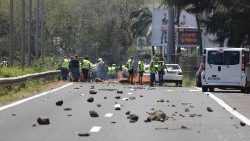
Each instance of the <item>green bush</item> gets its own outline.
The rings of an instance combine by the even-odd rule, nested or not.
[[[194,77],[189,77],[191,76],[184,75],[183,78],[183,86],[187,87],[191,86],[195,86],[195,83],[196,81]]]

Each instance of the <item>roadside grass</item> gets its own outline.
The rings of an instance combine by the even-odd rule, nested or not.
[[[195,86],[196,84],[196,82],[195,77],[192,77],[185,75],[183,77],[183,86],[186,87]]]
[[[8,86],[1,88],[0,89],[0,106],[5,105],[12,102],[25,98],[26,98],[40,92],[45,86],[46,88],[46,84],[51,83],[56,81],[56,79],[52,80],[38,79],[36,80],[30,80],[25,83],[18,85],[12,86]]]

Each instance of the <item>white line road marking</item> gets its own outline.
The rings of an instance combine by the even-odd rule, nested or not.
[[[128,93],[128,95],[132,95],[132,93]]]
[[[99,132],[101,129],[101,127],[99,126],[93,126],[90,131],[91,132]]]
[[[130,91],[134,91],[134,89],[130,89]]]
[[[169,92],[174,91],[172,90],[166,90]]]
[[[13,107],[26,102],[39,97],[46,95],[50,93],[52,93],[64,88],[69,86],[73,84],[74,83],[71,83],[67,84],[58,88],[54,89],[50,91],[44,92],[40,94],[27,98],[13,103],[2,107],[0,107],[0,111]]]
[[[202,90],[200,90],[188,90],[191,92],[198,92]]]
[[[114,104],[114,108],[120,108],[122,106],[120,104],[116,104],[115,106]]]
[[[104,118],[105,117],[109,118],[113,116],[113,113],[109,113],[105,114]]]
[[[235,110],[230,106],[227,104],[222,100],[217,97],[211,93],[209,92],[204,93],[206,94],[213,99],[220,105],[233,115],[243,122],[249,126],[250,126],[250,120],[246,117]],[[202,89],[200,88],[196,88],[200,90]]]

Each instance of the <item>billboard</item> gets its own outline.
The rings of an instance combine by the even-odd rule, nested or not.
[[[137,40],[137,50],[144,50],[146,46],[146,37],[138,37]]]
[[[181,28],[178,28],[177,31],[178,37],[176,38],[178,38],[177,42],[178,46],[187,47],[195,47],[200,46],[199,32],[197,28],[192,28],[185,27]]]
[[[168,40],[167,34],[168,24],[168,11],[165,9],[156,9],[153,11],[152,32],[152,38],[151,40],[152,46],[167,46]]]

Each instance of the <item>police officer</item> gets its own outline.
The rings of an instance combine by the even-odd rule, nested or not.
[[[83,80],[84,82],[89,81],[89,77],[91,65],[91,63],[88,59],[88,57],[84,57],[86,58],[82,61],[82,68],[83,78],[84,76]]]
[[[127,62],[127,68],[129,73],[129,77],[128,80],[129,80],[131,84],[133,84],[133,80],[134,68],[134,60],[133,55]]]
[[[116,64],[112,64],[109,68],[108,66],[108,75],[110,79],[115,79],[116,77]]]
[[[63,80],[67,80],[69,72],[69,60],[65,55],[64,58],[62,62],[61,68],[61,72],[62,78]]]
[[[70,65],[70,70],[71,68],[73,82],[78,82],[79,81],[80,73],[79,68],[80,70],[80,58],[79,60],[78,56],[75,56],[72,60],[71,58]]]
[[[156,67],[156,62],[154,57],[153,60],[151,60],[149,68],[150,72],[150,86],[152,86],[153,88],[155,79]]]
[[[142,81],[144,70],[143,58],[141,57],[139,61],[138,62],[138,72],[139,78],[138,76],[139,80],[139,84],[142,85]]]
[[[160,57],[158,63],[157,61],[158,68],[157,69],[159,77],[159,86],[162,86],[163,84],[164,68],[165,70],[166,67],[162,57]]]

